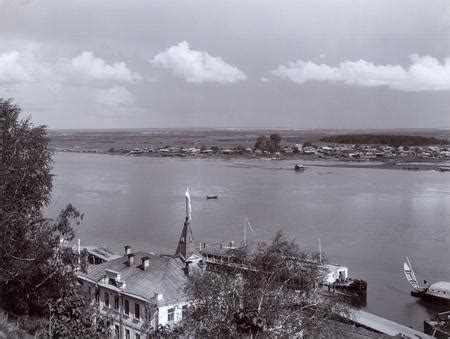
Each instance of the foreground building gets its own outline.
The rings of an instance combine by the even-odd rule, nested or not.
[[[190,224],[190,198],[188,190],[186,196],[186,218],[180,237],[175,255],[157,255],[153,253],[139,252],[132,253],[130,246],[125,246],[124,256],[95,265],[89,265],[87,273],[78,273],[79,279],[94,301],[98,303],[100,312],[113,318],[112,334],[115,338],[136,339],[145,338],[152,330],[164,325],[174,325],[182,319],[186,302],[183,291],[190,270],[199,264],[201,258],[195,252]]]

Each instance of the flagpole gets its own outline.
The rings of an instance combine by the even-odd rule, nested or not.
[[[245,246],[247,242],[246,237],[247,239],[246,234],[247,225],[246,223],[247,217],[245,217],[244,220],[244,244]]]

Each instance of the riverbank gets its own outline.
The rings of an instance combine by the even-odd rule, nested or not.
[[[291,167],[282,167],[279,169],[293,170],[295,164],[302,164],[307,167],[312,166],[321,167],[342,168],[389,169],[396,170],[419,171],[440,171],[440,169],[450,170],[450,159],[419,159],[413,158],[408,161],[403,160],[398,162],[390,160],[383,161],[375,160],[355,160],[330,158],[298,154],[285,155],[276,157],[270,156],[257,156],[253,154],[234,154],[214,153],[210,154],[198,153],[193,154],[144,152],[132,151],[113,151],[111,152],[99,150],[73,149],[62,149],[54,148],[53,151],[57,152],[78,153],[99,154],[117,156],[142,157],[165,158],[200,159],[239,160],[251,160],[272,161],[274,162],[281,161],[285,162],[292,161]]]

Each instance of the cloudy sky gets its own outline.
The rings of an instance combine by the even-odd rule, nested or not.
[[[13,98],[37,122],[53,128],[265,127],[326,128],[450,128],[450,2],[446,0],[376,0],[270,0],[151,0],[97,0],[0,0],[0,97]]]

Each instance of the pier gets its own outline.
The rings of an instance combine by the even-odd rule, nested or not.
[[[433,337],[419,331],[373,314],[360,310],[352,309],[350,313],[349,320],[354,323],[358,325],[362,326],[371,330],[391,336],[399,336],[409,338],[433,338]]]

